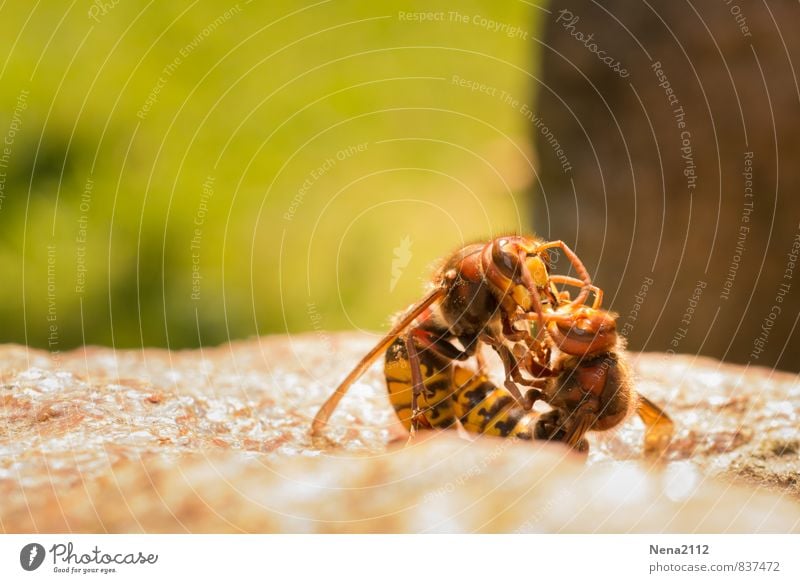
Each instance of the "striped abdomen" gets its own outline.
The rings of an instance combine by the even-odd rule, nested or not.
[[[439,428],[444,429],[452,426],[456,419],[453,409],[453,397],[455,390],[453,382],[453,367],[450,360],[430,350],[430,349],[418,351],[424,388],[423,394],[419,397],[417,405],[421,412],[419,427]],[[386,351],[384,369],[390,401],[403,425],[409,430],[411,426],[412,379],[410,366],[404,340],[398,337]]]
[[[504,388],[496,386],[484,375],[476,373],[466,367],[454,366],[453,381],[457,391],[453,399],[454,410],[466,430],[473,433],[517,438],[529,440],[533,438],[533,431],[536,420],[536,414],[527,412],[518,405],[510,393]]]

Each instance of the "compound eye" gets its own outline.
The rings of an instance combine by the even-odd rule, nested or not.
[[[580,323],[573,325],[567,325],[559,323],[558,327],[562,333],[574,340],[582,340],[584,341],[589,340],[598,334],[599,330],[592,330],[586,327],[580,325]]]
[[[559,323],[558,326],[559,330],[563,336],[571,342],[587,346],[591,345],[594,341],[603,339],[605,336],[605,332],[597,329],[590,329],[581,325],[580,323],[571,326]]]
[[[503,275],[511,279],[517,277],[521,272],[521,264],[518,256],[516,255],[514,245],[510,245],[508,240],[501,239],[494,242],[492,252],[492,258],[494,263]]]
[[[572,325],[560,322],[554,327],[557,332],[559,348],[568,354],[577,355],[596,353],[600,351],[612,349],[617,341],[616,327],[614,319],[609,316],[602,315],[596,315],[594,319],[590,318],[579,318]]]

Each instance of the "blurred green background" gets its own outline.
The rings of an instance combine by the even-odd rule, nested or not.
[[[419,297],[434,260],[465,242],[509,231],[528,231],[530,212],[525,194],[535,175],[524,108],[531,106],[539,8],[523,1],[411,2],[116,2],[32,3],[14,0],[0,6],[0,265],[4,279],[0,299],[0,340],[60,350],[82,344],[188,347],[269,333],[385,327],[391,314]]]

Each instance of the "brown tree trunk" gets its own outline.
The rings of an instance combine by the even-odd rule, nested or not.
[[[800,5],[786,0],[757,5],[743,2],[711,2],[555,0],[544,25],[544,43],[535,50],[542,55],[535,123],[532,129],[540,160],[540,182],[535,193],[535,226],[540,235],[572,243],[620,316],[620,323],[633,349],[705,354],[729,361],[800,371],[800,344],[796,327],[800,309],[800,207],[800,70],[800,42],[793,25],[800,20]]]

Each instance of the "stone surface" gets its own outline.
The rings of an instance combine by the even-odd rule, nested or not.
[[[197,351],[117,351],[91,347],[57,356],[13,345],[0,346],[0,528],[5,531],[172,532],[800,532],[800,451],[797,428],[800,411],[800,381],[797,376],[755,367],[743,368],[703,358],[649,354],[633,355],[638,389],[665,408],[677,422],[677,433],[664,467],[650,467],[641,460],[642,423],[632,418],[611,435],[593,436],[591,456],[585,462],[555,445],[486,438],[467,442],[452,432],[421,438],[405,449],[388,446],[394,419],[378,364],[357,383],[334,416],[329,434],[338,447],[324,452],[313,447],[307,433],[311,416],[333,387],[376,339],[368,335],[322,333],[291,337],[270,337]]]

